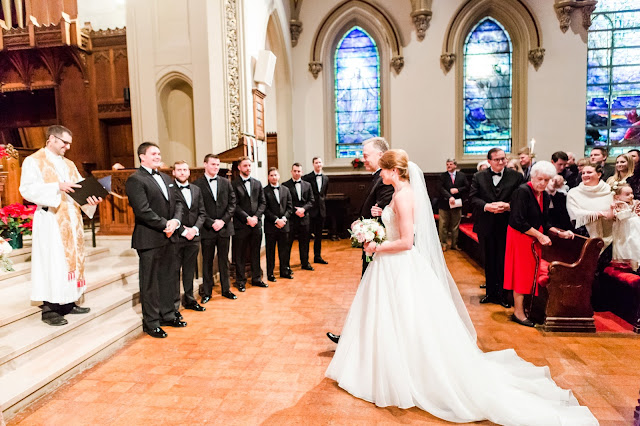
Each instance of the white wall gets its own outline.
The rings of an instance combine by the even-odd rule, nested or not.
[[[109,29],[122,28],[126,26],[126,0],[77,0],[78,10],[78,21],[82,24],[85,22],[91,22],[93,30],[104,30]]]
[[[443,170],[446,158],[455,156],[455,68],[445,75],[440,66],[440,57],[446,31],[450,21],[464,0],[433,1],[433,17],[425,38],[422,42],[417,41],[415,29],[410,17],[410,1],[381,0],[377,2],[400,28],[403,37],[405,65],[400,74],[388,76],[390,84],[390,125],[385,134],[393,147],[405,149],[424,170],[433,172]],[[575,152],[579,157],[583,150],[584,140],[586,82],[586,39],[580,16],[576,11],[572,28],[566,33],[562,33],[551,1],[525,0],[537,17],[542,31],[543,46],[546,50],[544,62],[537,72],[529,63],[528,74],[528,138],[536,137],[538,158],[549,159],[552,152],[561,149]],[[330,135],[326,134],[322,109],[324,92],[322,73],[314,80],[308,69],[311,45],[318,26],[339,0],[303,2],[300,19],[305,27],[297,45],[293,50],[293,72],[294,160],[307,164],[313,155],[321,151],[318,144],[333,141]],[[462,65],[459,60],[454,67]]]

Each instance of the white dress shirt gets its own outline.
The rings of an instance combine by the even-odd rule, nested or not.
[[[212,192],[214,200],[215,201],[217,202],[218,190],[218,181],[219,177],[217,176],[214,177],[209,175],[205,173],[204,175],[207,180],[208,183]]]
[[[299,181],[294,181],[294,186],[296,190],[298,197],[299,200],[302,200],[301,192],[301,188],[302,184],[301,185],[301,180],[297,180]]]
[[[143,165],[141,165],[147,172],[151,174],[154,179],[158,184],[166,200],[169,200],[167,187],[164,181],[160,175],[156,173],[153,172],[156,170],[147,167]]]

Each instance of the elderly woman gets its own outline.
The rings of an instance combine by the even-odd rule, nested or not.
[[[515,158],[511,159],[509,159],[506,167],[523,174],[523,170],[520,164],[519,159]]]
[[[483,160],[477,163],[477,170],[478,172],[486,169],[489,168],[490,165],[488,161],[487,160]]]
[[[610,186],[600,179],[602,175],[602,169],[599,164],[590,163],[583,166],[582,173],[582,181],[577,187],[573,188],[568,192],[567,199],[567,209],[571,219],[575,224],[575,229],[585,226],[590,237],[595,238],[597,237],[602,238],[605,244],[603,250],[611,244],[612,240],[612,224],[613,214],[611,208],[613,201],[613,197]]]
[[[622,154],[617,156],[615,166],[615,171],[614,175],[607,179],[606,183],[614,190],[618,187],[619,184],[623,184],[627,183],[629,178],[634,174],[634,161],[631,155],[627,154]]]
[[[563,238],[573,238],[573,233],[552,227],[549,222],[549,209],[550,199],[549,195],[545,190],[550,181],[556,174],[556,168],[548,161],[539,161],[532,166],[530,174],[531,180],[517,188],[512,195],[509,222],[506,245],[504,286],[505,290],[512,290],[514,298],[514,312],[511,318],[514,322],[526,326],[533,327],[534,323],[526,317],[523,304],[525,295],[530,294],[534,288],[537,293],[536,281],[542,245],[550,245],[551,241],[546,233],[553,233]]]

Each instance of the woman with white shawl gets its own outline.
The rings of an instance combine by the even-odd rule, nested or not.
[[[611,208],[613,201],[613,197],[610,186],[599,178],[602,176],[602,169],[600,165],[591,163],[584,166],[582,172],[582,181],[579,185],[568,192],[567,199],[567,208],[570,218],[575,221],[575,229],[585,225],[590,237],[595,238],[602,238],[604,242],[603,252],[612,242],[612,232],[613,216]]]

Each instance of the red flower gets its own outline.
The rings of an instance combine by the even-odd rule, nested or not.
[[[23,204],[15,203],[0,209],[0,231],[5,232],[9,231],[22,233],[23,234],[30,234],[32,229],[32,221],[36,206],[24,206]]]

